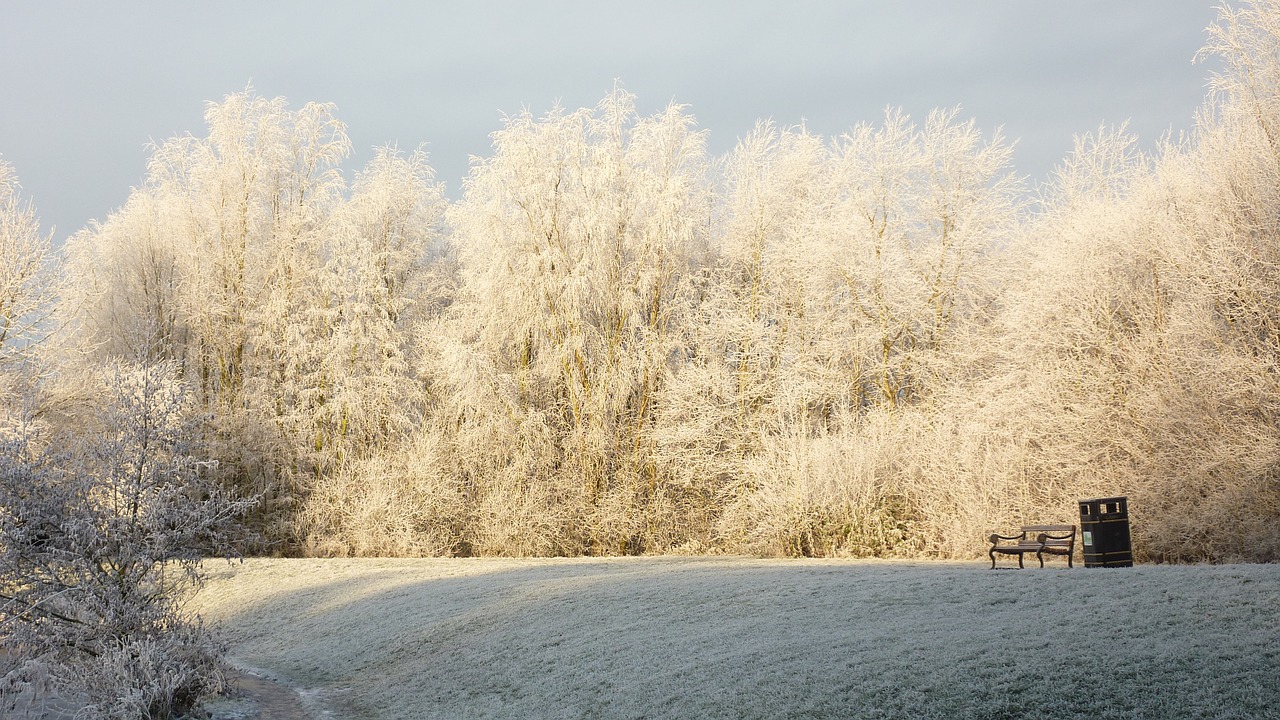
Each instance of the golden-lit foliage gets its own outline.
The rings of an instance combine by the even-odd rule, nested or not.
[[[492,136],[492,154],[475,160],[459,201],[446,204],[424,155],[382,151],[349,188],[339,171],[349,143],[330,106],[309,104],[298,110],[244,92],[209,105],[207,138],[180,137],[155,148],[147,180],[116,214],[72,239],[61,316],[68,331],[46,361],[66,368],[114,359],[173,363],[212,422],[207,440],[224,482],[265,499],[252,521],[266,550],[331,554],[609,554],[695,552],[973,557],[992,527],[1074,520],[1077,498],[1130,495],[1138,556],[1156,560],[1274,560],[1280,552],[1280,229],[1280,3],[1268,0],[1223,13],[1204,50],[1224,61],[1194,133],[1143,155],[1122,127],[1085,134],[1035,200],[1010,168],[1011,144],[946,110],[916,122],[897,110],[833,139],[762,122],[725,157],[713,158],[686,107],[641,114],[632,95],[616,88],[595,107],[510,116]]]

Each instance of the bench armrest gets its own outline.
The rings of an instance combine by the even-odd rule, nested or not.
[[[1009,535],[991,534],[988,539],[993,545],[997,544],[1000,540],[1024,540],[1027,534],[1024,532],[1017,535]]]

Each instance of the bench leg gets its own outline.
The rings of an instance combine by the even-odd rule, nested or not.
[[[995,569],[996,565],[996,554],[994,550],[990,550],[989,553],[991,560],[991,569]]]
[[[1019,568],[1022,569],[1024,568],[1023,561],[1024,553],[1020,552],[1018,554],[1017,552]]]
[[[1069,568],[1073,568],[1073,561],[1072,554],[1068,553],[1066,556]],[[1039,561],[1042,568],[1044,567],[1044,560],[1042,552],[1037,551],[1037,557]]]

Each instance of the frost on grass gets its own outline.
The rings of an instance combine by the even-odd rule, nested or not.
[[[1269,566],[1143,566],[1127,569],[993,571],[967,564],[657,558],[601,560],[257,560],[216,570],[197,602],[206,618],[225,625],[237,663],[268,670],[296,687],[313,690],[314,709],[349,718],[739,718],[1052,717],[1057,718],[1274,717],[1280,700],[1274,669],[1280,646],[1280,568]]]

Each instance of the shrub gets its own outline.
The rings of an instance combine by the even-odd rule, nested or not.
[[[69,414],[78,421],[60,429],[41,412],[23,411],[13,415],[0,444],[0,639],[13,658],[45,666],[62,693],[82,694],[87,702],[78,717],[170,719],[190,711],[203,694],[221,689],[220,647],[180,602],[200,582],[201,557],[223,547],[232,520],[252,502],[230,498],[209,478],[209,465],[190,454],[195,425],[187,408],[186,391],[169,366],[132,367],[116,365],[99,374],[101,402],[94,411]]]

